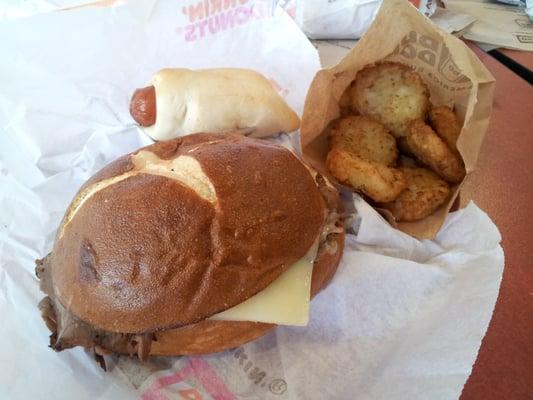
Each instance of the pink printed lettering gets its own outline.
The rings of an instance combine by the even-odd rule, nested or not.
[[[260,19],[264,17],[266,13],[265,14],[266,5],[263,3],[258,3],[251,7],[252,16],[256,18],[256,19]]]
[[[186,26],[183,31],[180,27],[175,31],[178,35],[183,32],[186,41],[194,41],[204,37],[209,34],[215,34],[233,27],[237,25],[242,25],[250,22],[250,18],[257,19],[265,18],[266,11],[265,3],[259,2],[251,6],[242,6],[250,1],[247,0],[201,0],[200,2],[183,7],[182,12],[188,16],[188,19],[191,24]]]
[[[195,28],[195,26],[193,25],[187,25],[185,28],[185,40],[188,41],[193,41],[197,39],[197,37],[195,33],[194,34]]]
[[[204,37],[205,35],[205,28],[207,24],[207,22],[208,21],[204,20],[197,23],[196,22],[196,27],[200,29],[200,33],[199,35],[200,37]]]
[[[250,17],[251,13],[251,12],[250,8],[244,7],[240,7],[236,9],[234,14],[236,23],[240,25],[241,25],[247,22]]]
[[[235,395],[226,387],[224,383],[207,362],[199,358],[190,358],[187,365],[181,370],[173,374],[159,377],[146,390],[142,395],[142,400],[170,400],[165,394],[172,390],[169,386],[174,385],[187,379],[193,379],[200,385],[199,389],[206,390],[213,400],[236,400]],[[190,400],[202,400],[203,397],[199,390],[192,388],[180,389],[177,392],[181,399]]]
[[[220,24],[219,21],[218,16],[214,16],[216,17],[211,17],[208,21],[209,32],[212,34],[214,34],[218,32],[220,28]]]
[[[225,30],[229,27],[233,27],[234,25],[234,21],[233,14],[231,11],[227,11],[229,12],[219,14],[217,17],[218,18],[221,30]]]

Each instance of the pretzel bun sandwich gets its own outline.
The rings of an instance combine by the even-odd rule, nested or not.
[[[262,137],[283,132],[290,132],[298,129],[301,120],[276,91],[269,80],[254,70],[234,68],[194,70],[179,68],[175,69],[164,69],[155,74],[149,86],[135,91],[130,102],[130,112],[133,118],[153,140],[166,140],[193,133],[235,131],[254,137]]]
[[[318,293],[333,277],[343,250],[344,232],[340,219],[342,208],[337,191],[300,161],[291,151],[268,142],[232,134],[195,134],[164,142],[159,142],[122,157],[108,165],[85,183],[70,204],[58,230],[52,253],[37,262],[36,272],[43,292],[47,295],[40,303],[42,315],[51,333],[50,346],[58,351],[80,345],[93,351],[97,359],[103,363],[103,355],[113,353],[136,355],[142,360],[151,355],[184,355],[212,353],[235,347],[260,337],[279,324],[304,325],[308,322],[310,298]]]

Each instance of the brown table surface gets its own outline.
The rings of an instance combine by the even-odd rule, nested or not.
[[[505,267],[501,287],[494,314],[483,342],[471,375],[464,388],[461,399],[508,400],[533,399],[533,251],[533,136],[533,87],[491,56],[472,46],[474,50],[496,79],[496,87],[493,112],[489,130],[481,151],[477,168],[467,180],[461,194],[461,208],[472,200],[488,214],[499,228],[502,236],[502,244],[505,254]]]

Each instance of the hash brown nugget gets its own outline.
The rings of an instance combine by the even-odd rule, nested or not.
[[[343,93],[339,101],[340,114],[341,116],[345,116],[355,114],[352,112],[351,105],[351,87],[349,86]]]
[[[419,166],[416,161],[416,160],[408,156],[402,154],[399,158],[399,166],[405,168],[419,168]]]
[[[398,156],[398,152],[395,139],[383,125],[367,117],[361,116],[350,116],[341,119],[336,122],[331,131],[330,138],[331,147],[344,150],[354,155],[367,160],[377,162],[389,166],[394,165]]]
[[[360,114],[369,116],[386,126],[398,138],[404,136],[408,123],[415,119],[426,117],[429,106],[429,90],[420,75],[407,66],[402,64],[390,62],[385,62],[366,67],[357,73],[351,92],[352,108],[358,110]]]
[[[383,204],[382,207],[391,211],[397,221],[414,221],[422,219],[430,215],[447,200],[450,194],[450,189],[446,182],[440,178],[435,173],[423,168],[400,168],[407,180],[409,186],[401,193],[395,201]]]
[[[407,186],[407,181],[403,174],[400,170],[393,168],[371,161],[365,160],[346,151],[334,147],[328,154],[326,164],[329,171],[339,182],[347,185],[363,193],[378,202],[390,202],[397,198],[400,194]]]
[[[429,115],[430,123],[435,131],[447,144],[452,150],[456,151],[456,143],[461,131],[461,125],[457,117],[451,108],[444,106],[438,106],[430,108]]]
[[[431,127],[421,120],[415,120],[410,123],[406,132],[406,142],[410,150],[416,157],[420,161],[427,166],[443,179],[451,183],[459,183],[465,177],[465,170],[464,165],[458,154],[454,153],[440,137],[435,133]]]

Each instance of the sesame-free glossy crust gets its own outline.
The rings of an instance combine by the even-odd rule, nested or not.
[[[152,341],[150,355],[154,356],[161,355],[167,356],[174,355],[197,355],[218,352],[237,347],[243,344],[254,340],[264,335],[278,325],[246,321],[231,321],[205,320],[196,324],[156,333],[156,341]],[[334,252],[327,251],[327,247],[322,246],[315,261],[313,271],[311,292],[312,298],[327,285],[333,277],[337,269],[343,251],[345,234],[341,232],[333,235],[330,240],[336,243]]]
[[[52,255],[52,274],[56,296],[62,305],[79,318],[97,328],[113,332],[141,332],[162,330],[192,324],[244,301],[266,287],[291,265],[304,256],[320,233],[326,211],[324,201],[306,167],[289,151],[264,141],[234,136],[207,134],[197,134],[145,147],[163,160],[185,155],[196,158],[215,189],[218,200],[213,204],[203,199],[192,189],[171,178],[140,173],[101,189],[86,200],[57,236]],[[105,167],[80,190],[100,181],[131,171],[133,167],[128,155]]]

